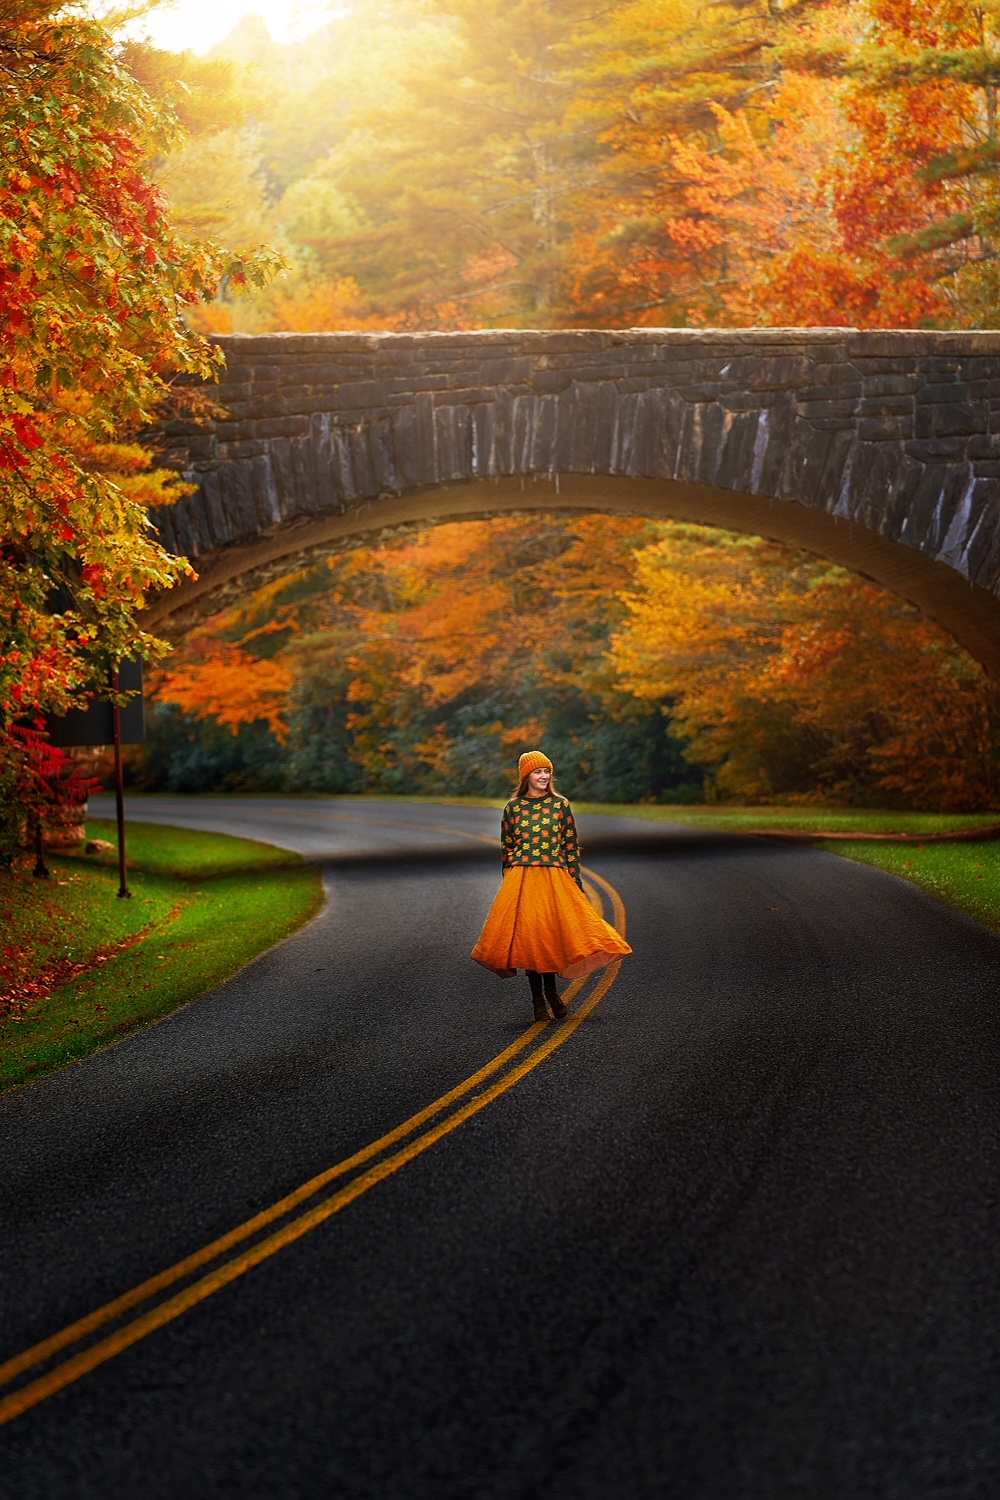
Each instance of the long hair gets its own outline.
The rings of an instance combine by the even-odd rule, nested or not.
[[[519,783],[512,793],[513,797],[523,797],[527,795],[530,773],[519,781]],[[548,789],[549,793],[556,793],[555,778],[554,770],[550,776],[549,788]]]

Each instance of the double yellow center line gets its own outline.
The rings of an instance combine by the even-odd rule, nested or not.
[[[592,979],[575,980],[562,997],[573,1009],[557,1028],[540,1021],[478,1071],[393,1130],[295,1189],[277,1202],[189,1256],[0,1365],[0,1388],[11,1385],[46,1363],[50,1367],[0,1399],[0,1425],[12,1420],[178,1317],[338,1213],[463,1124],[520,1081],[572,1036],[614,984],[621,961],[604,970],[582,1001],[580,997]],[[600,910],[600,890],[611,902],[613,925],[625,935],[625,908],[616,890],[601,877],[587,869],[588,895]],[[349,1182],[296,1216],[296,1211],[337,1180],[349,1177]],[[63,1359],[57,1358],[81,1343],[85,1347]],[[189,1284],[165,1297],[161,1296],[185,1281]]]

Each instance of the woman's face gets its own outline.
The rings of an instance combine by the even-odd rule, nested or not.
[[[529,773],[528,782],[529,795],[541,796],[547,793],[551,781],[552,773],[551,769],[547,767],[541,767]]]

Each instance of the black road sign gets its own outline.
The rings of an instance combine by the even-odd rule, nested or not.
[[[47,718],[47,727],[50,743],[61,748],[106,746],[115,742],[112,704],[106,699],[91,697],[88,708],[70,710],[65,716]],[[142,659],[137,658],[121,662],[119,673],[120,689],[137,693],[120,712],[121,744],[137,744],[145,741]]]

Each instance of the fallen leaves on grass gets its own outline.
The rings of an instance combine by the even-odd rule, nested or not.
[[[0,1019],[18,1021],[26,1019],[30,1007],[47,998],[55,988],[98,968],[114,957],[142,942],[153,931],[151,926],[115,943],[105,945],[83,960],[73,960],[67,957],[50,961],[33,975],[22,974],[15,982],[0,990]],[[5,950],[5,957],[14,957],[10,950]]]

